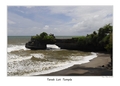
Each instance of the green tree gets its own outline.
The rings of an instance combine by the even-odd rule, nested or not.
[[[112,38],[111,32],[112,34],[112,26],[110,24],[106,24],[106,25],[102,27],[98,30],[98,34],[95,30],[92,34],[87,34],[87,36],[83,36],[74,38],[76,40],[77,40],[78,45],[80,50],[96,51],[106,51],[110,52],[110,51],[112,48],[111,44],[112,45],[111,41],[112,41],[111,37]]]
[[[41,38],[47,37],[49,35],[45,32],[42,32],[40,35]]]
[[[55,38],[53,34],[48,35],[46,32],[42,32],[39,36],[37,33],[37,35],[30,38],[33,40],[35,40],[40,42],[41,43],[47,44],[48,43],[54,43],[55,42]]]

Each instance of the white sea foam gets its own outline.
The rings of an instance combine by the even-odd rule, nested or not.
[[[30,55],[35,57],[36,58],[44,58],[44,54],[40,53],[36,54],[30,54]]]
[[[8,62],[12,62],[17,61],[18,62],[24,60],[31,59],[31,56],[26,56],[22,57],[24,56],[12,55],[8,55],[7,63]]]
[[[38,53],[36,54],[32,53],[34,54],[30,54],[30,56],[24,57],[16,56],[13,58],[19,58],[17,59],[12,59],[8,61],[8,75],[14,75],[15,77],[14,73],[18,73],[17,76],[19,75],[22,76],[22,75],[25,76],[36,75],[41,74],[45,74],[49,73],[54,72],[65,69],[72,66],[76,64],[81,64],[89,62],[90,60],[97,57],[97,54],[92,52],[92,55],[84,56],[72,56],[70,57],[71,59],[67,61],[63,62],[61,62],[51,61],[53,62],[49,61],[44,62],[36,61],[32,61],[31,58],[33,56],[36,58],[43,58],[44,60],[44,54]]]
[[[92,61],[92,59],[97,57],[97,54],[93,52],[90,53],[93,55],[83,56],[74,56],[77,57],[82,57],[78,59],[80,60],[76,59],[76,61],[73,57],[73,62],[72,60],[73,64],[81,64],[90,62],[91,59]]]
[[[15,51],[24,50],[31,50],[26,48],[25,49],[25,45],[9,45],[7,49],[7,52]],[[60,49],[57,45],[53,44],[47,44],[47,49]]]
[[[26,48],[25,49],[25,45],[9,45],[7,49],[8,52],[21,50],[23,49],[24,50],[30,50]]]
[[[29,74],[25,74],[25,76],[33,75],[44,74],[45,74],[58,71],[65,69],[72,66],[76,64],[81,64],[90,62],[91,59],[92,61],[92,59],[97,57],[97,54],[92,52],[90,53],[93,55],[85,56],[75,56],[75,57],[80,59],[77,61],[73,60],[75,61],[69,61],[61,63],[59,63],[55,64],[53,68],[48,70],[44,70],[40,72],[31,73]],[[52,64],[53,65],[48,65],[51,67],[54,65]]]
[[[10,62],[19,61],[17,62],[24,60],[31,59],[33,55],[35,57],[33,58],[38,58],[39,60],[39,58],[43,59],[44,58],[44,54],[39,53],[37,54],[30,54],[30,56],[23,56],[12,54],[8,54],[8,62]]]
[[[56,46],[58,45],[52,44],[47,44],[47,49],[60,49],[60,47]]]

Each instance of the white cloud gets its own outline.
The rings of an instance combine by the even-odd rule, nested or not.
[[[21,16],[11,12],[8,13],[8,24],[12,24],[8,26],[15,30],[21,30],[25,31],[24,34],[38,34],[43,31],[45,31],[49,33],[52,33],[56,35],[85,35],[90,33],[94,31],[94,30],[98,30],[98,29],[106,24],[111,23],[113,23],[113,16],[112,18],[113,11],[113,7],[111,6],[50,6],[46,7],[40,7],[33,8],[37,10],[30,10],[26,11],[29,13],[26,16],[32,13],[35,16],[31,17],[27,17]],[[54,16],[50,16],[53,15],[57,15],[60,14],[65,15],[65,16],[70,18],[69,22],[68,20],[67,22],[65,17],[61,22],[60,18],[56,18],[56,20]],[[34,6],[30,7],[28,5],[28,9],[33,7]],[[12,34],[12,32],[8,31],[9,34]],[[31,31],[32,32],[27,32],[27,31]],[[19,9],[21,12],[23,11]],[[20,35],[20,31],[18,31],[19,33]],[[32,18],[34,19],[31,19]],[[16,28],[18,29],[15,29]],[[20,29],[21,28],[23,29]]]
[[[7,20],[8,24],[14,24],[16,23],[10,20]]]
[[[106,15],[111,14],[113,13],[113,9],[112,6],[77,6],[77,7],[75,6],[71,7],[73,6],[69,7],[70,6],[66,7],[68,6],[64,7],[52,7],[50,8],[52,13],[54,14],[55,13],[57,14],[62,13],[66,15],[71,17],[73,19],[67,23],[69,24],[73,24],[72,28],[70,28],[74,30],[72,31],[78,30],[82,30],[80,29],[84,30],[91,29],[89,28],[90,26],[92,30],[95,30],[95,28],[98,29],[98,28],[103,26],[104,25],[108,23],[112,23],[112,16],[111,19],[105,19]],[[84,24],[83,22],[84,20]],[[95,25],[96,24],[98,25]]]
[[[48,29],[49,27],[49,25],[45,25],[44,28],[44,29]]]
[[[73,28],[77,28],[78,27],[84,23],[84,21],[80,22],[79,22],[74,25],[73,24]]]
[[[24,6],[27,8],[31,8],[35,6],[33,6]]]
[[[99,15],[94,15],[94,19],[95,18],[99,17]]]

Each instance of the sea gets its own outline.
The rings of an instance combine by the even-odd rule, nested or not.
[[[65,69],[72,66],[76,64],[81,64],[89,62],[92,59],[97,57],[97,54],[93,52],[86,52],[74,50],[70,50],[62,49],[54,44],[47,44],[47,49],[45,50],[31,50],[26,48],[25,45],[29,40],[30,42],[31,36],[8,36],[7,39],[7,76],[32,76],[36,75],[47,74],[53,72],[54,72]],[[63,39],[67,38],[71,38],[72,37],[64,36],[56,36],[56,38]]]

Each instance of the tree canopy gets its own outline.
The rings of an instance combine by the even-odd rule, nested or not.
[[[36,36],[32,36],[31,38],[32,40],[36,40],[42,43],[54,43],[55,42],[55,38],[53,34],[48,35],[46,32],[42,32],[40,35],[36,34]]]
[[[112,27],[110,24],[108,24],[104,26],[99,29],[97,33],[95,30],[92,34],[87,34],[87,36],[76,37],[72,39],[76,39],[77,41],[77,45],[78,43],[79,50],[83,50],[87,51],[85,50],[90,51],[106,51],[111,53],[112,51],[112,36],[113,32],[112,34],[113,25]]]

